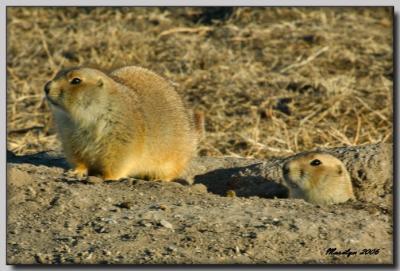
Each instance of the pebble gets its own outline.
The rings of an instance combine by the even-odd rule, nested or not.
[[[116,205],[117,206],[121,208],[130,209],[131,209],[135,206],[134,205],[133,203],[129,201],[124,201],[126,202],[122,202]]]
[[[149,256],[155,255],[154,254],[155,250],[154,249],[150,249],[146,248],[144,251],[145,254]]]
[[[354,243],[359,243],[359,240],[351,239],[347,239],[346,238],[345,243],[356,244]]]
[[[174,180],[173,184],[174,183],[180,184],[186,186],[193,184],[191,183],[193,182],[187,179],[176,179],[178,180]]]
[[[235,191],[233,190],[229,190],[226,192],[226,196],[229,197],[236,197],[237,196]]]
[[[121,210],[117,208],[112,208],[108,210],[111,212],[118,212]]]
[[[101,221],[103,221],[107,223],[108,224],[116,224],[117,222],[117,221],[111,218],[101,218]]]
[[[35,189],[30,186],[29,185],[26,189],[26,192],[28,196],[32,197],[32,198],[36,196],[36,192]]]
[[[172,252],[176,252],[178,250],[176,246],[170,245],[172,246],[168,246],[167,249],[168,251]]]
[[[153,224],[150,222],[146,220],[143,220],[139,221],[139,224],[146,227],[151,227]]]
[[[86,180],[87,183],[92,184],[98,184],[103,182],[103,179],[96,176],[89,176]]]
[[[48,258],[49,257],[45,257],[47,256],[41,253],[38,253],[34,255],[36,262],[39,263],[43,264],[44,263],[49,263]]]
[[[106,233],[110,232],[107,228],[103,227],[98,227],[100,228],[95,228],[95,231],[98,233]]]
[[[255,223],[254,226],[256,228],[267,228],[267,225],[263,223]]]
[[[149,211],[139,215],[142,219],[147,220],[152,220],[159,221],[161,219],[161,215],[159,211],[158,210],[156,211]]]
[[[124,234],[120,237],[122,241],[128,241],[132,239],[132,237],[128,234]]]
[[[258,238],[257,237],[257,233],[255,232],[252,232],[248,233],[244,233],[243,232],[242,237],[248,237],[252,239]]]
[[[281,219],[275,218],[272,219],[272,224],[276,226],[281,225],[282,224],[280,220]]]
[[[236,254],[240,254],[240,250],[238,246],[235,246],[235,252]]]
[[[192,184],[191,190],[195,192],[203,193],[207,193],[208,192],[207,188],[208,187],[203,184],[194,184],[193,186]]]
[[[160,221],[160,225],[161,225],[166,228],[173,229],[173,225],[169,222],[163,219],[161,220]]]

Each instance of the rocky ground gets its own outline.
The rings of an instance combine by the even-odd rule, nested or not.
[[[391,145],[371,145],[359,148],[330,150],[343,159],[350,171],[358,200],[328,207],[314,205],[298,199],[277,198],[280,185],[279,167],[285,159],[266,161],[232,158],[214,158],[200,157],[194,160],[186,176],[193,184],[175,182],[167,183],[129,179],[113,182],[104,182],[101,178],[91,177],[85,181],[75,179],[68,174],[64,159],[56,153],[40,153],[32,155],[18,156],[8,152],[8,197],[7,262],[11,264],[60,263],[150,263],[154,264],[171,263],[217,264],[320,263],[393,263],[392,256],[392,176]],[[336,249],[344,254],[327,254],[329,248]],[[235,190],[235,194],[225,194],[228,189]]]

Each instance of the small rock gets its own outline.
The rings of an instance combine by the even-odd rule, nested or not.
[[[359,240],[351,239],[347,239],[346,238],[345,243],[356,244],[354,243],[359,243]]]
[[[122,182],[129,183],[130,181],[131,180],[127,177],[122,177],[124,178],[121,178],[117,181]]]
[[[155,250],[153,249],[149,249],[147,247],[144,251],[144,252],[147,256],[151,256],[154,255]]]
[[[280,220],[277,218],[273,218],[272,220],[272,224],[276,226],[281,225],[282,224]]]
[[[132,209],[134,205],[132,202],[126,201],[127,202],[122,202],[118,204],[116,204],[117,207],[122,208],[128,209]]]
[[[289,224],[289,229],[296,232],[300,229],[299,228],[296,224],[292,223],[293,224]]]
[[[238,246],[235,246],[235,252],[236,254],[240,254],[240,250]]]
[[[233,190],[229,190],[226,192],[226,196],[229,197],[236,197],[236,192]]]
[[[36,196],[36,192],[35,189],[30,186],[29,185],[26,189],[26,195],[27,195],[33,198]]]
[[[59,205],[59,201],[60,197],[57,196],[53,198],[49,203],[50,206],[58,206]]]
[[[41,253],[38,253],[34,255],[36,262],[42,264],[50,263],[50,260],[48,256]]]
[[[248,237],[252,239],[258,238],[257,237],[257,233],[255,232],[252,232],[248,233],[244,233],[243,232],[242,237]]]
[[[185,186],[191,185],[192,183],[190,180],[186,179],[177,179],[173,181],[175,182],[173,183],[178,183]]]
[[[139,221],[139,224],[146,227],[151,227],[153,224],[150,222],[146,220],[143,220]]]
[[[87,183],[92,184],[98,184],[103,182],[103,179],[96,176],[88,176],[88,178],[86,180]]]
[[[158,205],[158,204],[151,206],[150,209],[161,210],[165,211],[166,210],[168,209],[168,206],[161,204]]]
[[[101,226],[102,227],[96,227],[94,230],[98,233],[106,233],[110,232],[109,229],[106,228]]]
[[[111,212],[118,212],[121,210],[117,208],[112,208],[108,210]]]
[[[140,217],[145,220],[154,221],[158,221],[162,219],[161,213],[157,210],[158,211],[148,211],[139,215],[139,217]]]
[[[161,225],[166,228],[173,229],[173,225],[167,221],[163,219],[160,221],[160,225]]]
[[[128,234],[122,234],[124,235],[120,235],[122,236],[120,237],[122,241],[127,241],[132,240],[132,237]]]
[[[166,251],[175,252],[177,251],[177,247],[172,245],[170,247],[169,245],[166,249],[168,250]]]
[[[117,223],[114,219],[110,218],[101,218],[101,221],[103,221],[107,223],[108,224],[116,224]]]
[[[268,226],[263,223],[255,223],[254,226],[256,228],[268,228],[266,227]]]

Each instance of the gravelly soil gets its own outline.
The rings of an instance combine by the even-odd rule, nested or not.
[[[227,158],[198,158],[193,162],[189,173],[194,181],[193,185],[137,180],[131,178],[116,182],[104,182],[99,178],[91,177],[86,181],[77,180],[65,173],[65,161],[48,152],[20,158],[10,154],[8,158],[8,199],[7,260],[8,264],[60,263],[219,263],[392,263],[392,206],[360,201],[325,207],[310,204],[302,200],[254,197],[227,197],[208,191],[216,191],[212,183],[199,183],[199,176],[206,176],[210,172],[214,172],[215,186],[219,181],[215,174],[218,170],[238,168],[253,164],[254,160]],[[350,249],[358,255],[326,255],[328,247],[343,251]],[[361,255],[362,249],[379,249],[378,255]],[[220,175],[220,181],[227,177],[226,172]]]

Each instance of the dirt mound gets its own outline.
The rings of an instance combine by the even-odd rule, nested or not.
[[[389,160],[379,171],[367,171],[363,182],[371,185],[355,186],[359,201],[324,207],[293,199],[265,198],[275,196],[271,184],[279,185],[279,178],[255,182],[253,178],[266,178],[265,172],[273,172],[285,159],[264,162],[245,159],[200,157],[193,162],[186,176],[195,180],[193,185],[136,180],[131,178],[115,182],[106,182],[91,176],[88,181],[81,181],[68,176],[61,164],[62,158],[53,153],[43,153],[26,157],[10,156],[8,160],[8,243],[7,260],[8,264],[33,263],[207,263],[392,263],[392,213],[391,196],[392,178],[373,183],[382,172],[390,171],[391,145],[378,146],[372,145],[357,149],[363,162]],[[238,196],[225,196],[223,191],[227,190],[232,179],[240,180],[235,188]],[[383,197],[383,201],[363,200],[361,191]],[[355,148],[346,152],[342,150],[331,150],[341,154],[356,152]],[[348,164],[357,164],[360,160],[349,160]],[[383,185],[386,193],[380,194]]]

